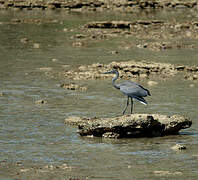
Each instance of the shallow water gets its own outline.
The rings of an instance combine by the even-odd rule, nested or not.
[[[27,12],[1,11],[0,22],[10,22],[12,18],[33,19],[42,19],[44,23],[38,24],[31,23],[21,24],[0,24],[0,47],[1,53],[0,62],[0,92],[4,92],[0,99],[0,161],[5,162],[6,167],[0,167],[0,178],[6,179],[25,178],[34,179],[40,177],[44,179],[67,179],[71,178],[88,179],[159,179],[159,176],[165,179],[179,179],[183,178],[194,179],[198,177],[198,155],[197,151],[198,145],[197,139],[198,135],[197,110],[198,103],[197,99],[198,86],[197,82],[191,82],[183,79],[182,74],[166,80],[152,79],[158,81],[159,85],[148,87],[147,80],[135,79],[151,91],[152,96],[147,98],[148,106],[135,102],[134,112],[142,113],[185,114],[192,118],[193,124],[191,128],[183,131],[177,136],[173,136],[154,138],[126,139],[118,140],[105,140],[98,138],[82,138],[76,134],[76,128],[64,124],[64,119],[69,116],[92,116],[107,117],[120,115],[125,103],[125,99],[119,91],[113,89],[110,80],[84,81],[79,83],[88,87],[88,91],[79,92],[68,91],[60,88],[60,84],[65,81],[57,76],[57,72],[63,70],[68,65],[74,66],[84,64],[90,64],[98,62],[107,63],[114,61],[137,60],[151,60],[176,64],[184,64],[197,65],[197,49],[189,50],[175,50],[155,52],[134,49],[127,51],[118,49],[120,38],[95,42],[90,42],[86,47],[72,47],[72,36],[78,33],[78,27],[89,21],[96,20],[117,19],[128,20],[132,17],[138,19],[137,15],[131,14],[119,16],[95,14],[87,14],[58,12],[50,11]],[[18,173],[18,163],[22,163],[21,168],[40,167],[47,165],[57,165],[66,164],[73,168],[64,170],[48,169],[44,172],[36,172],[32,170]],[[142,19],[153,18],[168,19],[168,14],[160,14],[142,15]],[[187,146],[187,150],[176,152],[170,148],[178,142]],[[180,172],[183,174],[169,174],[163,175],[153,173],[156,171]],[[183,18],[183,13],[179,12],[174,15],[176,19]],[[19,41],[26,36],[29,40],[26,45]],[[47,104],[38,104],[34,102],[43,98]],[[32,48],[34,43],[40,43],[39,49]],[[44,22],[50,18],[58,21],[51,23]],[[115,50],[119,50],[118,54],[109,53]],[[190,14],[186,19],[194,16]],[[64,28],[70,29],[64,32]]]

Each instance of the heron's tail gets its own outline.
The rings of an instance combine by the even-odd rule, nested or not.
[[[141,103],[145,105],[149,104],[146,102],[146,101],[143,97],[133,96],[133,98],[137,100]]]

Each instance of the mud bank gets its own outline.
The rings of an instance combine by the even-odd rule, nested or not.
[[[167,1],[143,0],[139,1],[139,0],[132,1],[128,0],[120,1],[121,0],[116,0],[112,2],[111,0],[94,0],[96,1],[86,0],[85,1],[79,0],[72,1],[66,0],[52,0],[54,1],[48,0],[19,0],[21,1],[15,0],[0,0],[0,8],[3,9],[14,8],[25,9],[29,9],[29,10],[37,8],[38,9],[58,9],[75,10],[82,11],[86,10],[99,11],[108,10],[113,11],[117,11],[132,12],[137,9],[173,9],[190,8],[197,9],[198,2],[196,0],[186,1],[170,1],[172,0]]]
[[[176,134],[182,129],[188,128],[191,126],[192,122],[188,117],[177,115],[170,116],[157,114],[134,114],[130,115],[126,115],[118,117],[112,118],[90,118],[70,117],[65,119],[65,123],[73,124],[74,125],[78,125],[79,130],[78,133],[82,136],[94,136],[108,138],[123,138],[146,137],[150,137],[163,136],[172,134]]]
[[[179,72],[184,72],[187,79],[190,75],[194,76],[194,74],[198,72],[198,67],[177,66],[175,65],[164,63],[144,62],[129,61],[125,62],[113,62],[109,64],[102,64],[98,63],[90,65],[84,66],[86,65],[79,66],[78,68],[66,71],[61,74],[61,76],[75,80],[99,79],[103,79],[108,78],[114,76],[102,74],[104,72],[112,69],[116,69],[119,70],[120,74],[120,78],[124,79],[139,78],[137,77],[144,78],[148,78],[152,76],[157,76],[163,78],[167,78],[175,75]]]

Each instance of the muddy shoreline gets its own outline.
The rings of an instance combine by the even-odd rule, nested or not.
[[[43,9],[41,10],[50,9],[61,9],[75,11],[112,11],[133,12],[137,10],[147,9],[145,10],[154,9],[183,9],[187,8],[194,9],[196,10],[198,6],[198,1],[194,0],[188,1],[164,1],[166,0],[161,1],[149,0],[151,1],[143,0],[139,0],[131,1],[127,0],[123,1],[118,0],[114,1],[108,0],[95,0],[97,1],[88,0],[84,1],[80,0],[71,1],[67,0],[57,0],[53,1],[49,0],[32,0],[34,1],[28,0],[29,1],[23,0],[8,0],[10,1],[4,0],[0,0],[0,9],[8,9],[12,8],[19,9],[26,9],[30,10],[35,9]]]

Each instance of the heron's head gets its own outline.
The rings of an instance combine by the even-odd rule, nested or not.
[[[102,73],[104,74],[117,74],[119,72],[117,70],[113,69],[113,70]]]

